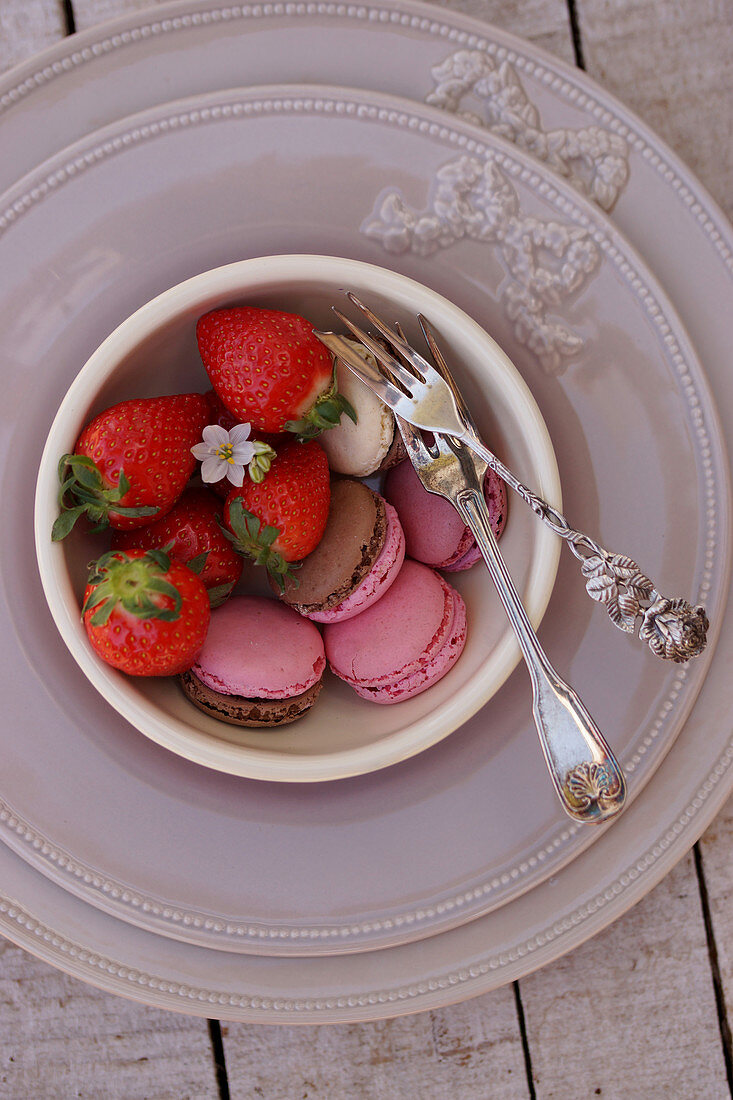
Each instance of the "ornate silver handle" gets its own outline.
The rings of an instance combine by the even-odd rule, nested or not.
[[[580,822],[602,822],[618,813],[625,802],[626,788],[623,773],[605,739],[575,691],[564,682],[553,668],[537,638],[500,552],[490,524],[488,511],[482,493],[473,488],[464,488],[455,495],[455,505],[466,524],[473,533],[517,637],[530,674],[533,693],[533,714],[546,762],[556,790],[566,812]]]
[[[470,428],[463,439],[532,509],[550,529],[566,541],[575,556],[582,564],[581,569],[589,595],[604,606],[613,623],[625,633],[635,634],[639,617],[638,634],[658,657],[678,662],[686,661],[702,652],[706,646],[709,623],[703,605],[692,606],[684,598],[666,598],[658,592],[651,581],[631,558],[607,551],[590,537],[570,527],[565,516],[520,482],[504,464],[487,448]]]

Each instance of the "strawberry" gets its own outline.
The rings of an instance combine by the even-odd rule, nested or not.
[[[241,576],[244,562],[226,537],[218,520],[223,508],[218,498],[205,488],[188,488],[165,516],[150,523],[146,527],[132,531],[115,531],[112,537],[112,549],[162,549],[173,559],[184,563],[197,574],[208,591],[210,604],[213,608],[224,602]]]
[[[229,411],[218,396],[214,389],[209,389],[204,395],[209,407],[209,411],[208,424],[217,424],[226,429],[229,430],[239,422],[238,418]]]
[[[282,448],[261,483],[245,481],[241,488],[234,488],[227,498],[224,511],[224,520],[232,534],[236,549],[259,564],[264,564],[277,580],[289,571],[289,563],[299,562],[314,550],[323,535],[330,505],[330,489],[329,470],[325,452],[315,440],[301,444],[293,441]]]
[[[83,603],[82,616],[91,645],[102,659],[125,673],[138,676],[162,676],[175,675],[190,668],[205,639],[210,619],[210,608],[207,592],[201,580],[184,564],[174,561],[161,551],[134,549],[127,551],[108,551],[91,567]]]
[[[52,535],[54,540],[62,539],[70,532],[80,515],[85,514],[99,529],[108,525],[122,530],[140,527],[150,522],[152,516],[159,518],[171,508],[182,492],[196,464],[190,448],[200,441],[202,431],[208,420],[209,406],[201,394],[188,394],[124,401],[98,414],[82,431],[73,454],[63,456],[59,464],[61,513],[54,524]]]
[[[198,319],[197,337],[200,354],[214,389],[227,409],[240,421],[251,423],[258,432],[278,433],[287,430],[302,439],[309,439],[338,424],[343,412],[356,421],[353,407],[337,392],[333,359],[315,335],[313,326],[299,315],[254,307],[236,307],[211,311]]]

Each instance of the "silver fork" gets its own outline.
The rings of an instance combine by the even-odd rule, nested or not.
[[[565,683],[552,666],[533,629],[493,532],[483,490],[488,463],[478,456],[463,442],[435,433],[433,443],[426,442],[420,431],[398,415],[396,421],[412,464],[426,490],[450,501],[473,533],[519,643],[531,680],[533,695],[533,716],[548,769],[563,807],[572,818],[585,823],[600,823],[621,811],[626,797],[626,787],[622,770],[596,724],[574,690]],[[456,394],[457,405],[473,423],[460,395]],[[440,355],[435,364],[442,375],[447,369]],[[396,325],[398,340],[404,341],[402,330]]]
[[[411,461],[426,490],[450,501],[473,533],[519,643],[531,680],[533,696],[533,716],[548,769],[563,807],[572,818],[585,823],[603,822],[618,813],[625,804],[626,789],[623,773],[601,732],[575,691],[560,677],[551,664],[533,629],[492,531],[482,486],[487,464],[474,456],[466,445],[436,434],[432,444],[426,443],[419,431],[399,417],[397,422]]]
[[[482,443],[426,319],[419,314],[420,324],[439,370],[407,343],[403,335],[398,335],[349,291],[347,297],[388,342],[396,355],[333,307],[337,317],[378,362],[376,367],[362,357],[346,339],[336,333],[318,332],[316,336],[392,409],[396,416],[423,430],[445,434],[466,445],[498,474],[569,547],[580,563],[588,594],[604,606],[613,623],[624,632],[639,636],[658,657],[683,663],[705,650],[709,623],[703,605],[693,606],[683,598],[665,598],[630,557],[605,550],[595,539],[571,527],[564,515],[525,485]]]

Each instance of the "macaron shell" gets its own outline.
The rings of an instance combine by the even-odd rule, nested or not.
[[[405,534],[407,556],[438,569],[467,551],[470,545],[465,542],[466,527],[459,515],[448,501],[426,491],[410,461],[406,460],[387,472],[383,492],[386,499],[397,509]]]
[[[333,609],[309,613],[308,618],[320,623],[335,623],[345,621],[361,613],[378,601],[388,590],[398,575],[405,557],[405,537],[396,511],[393,506],[385,502],[387,527],[384,545],[371,571],[355,590]]]
[[[384,705],[401,702],[421,693],[438,681],[450,670],[462,653],[465,645],[467,632],[467,620],[465,603],[457,591],[451,589],[452,601],[452,616],[447,638],[440,650],[418,670],[392,684],[374,688],[351,684],[358,695],[373,702]]]
[[[405,534],[407,555],[434,568],[455,571],[468,568],[481,559],[473,536],[451,504],[446,500],[426,491],[410,462],[406,461],[387,472],[383,491],[385,498],[397,508]],[[500,537],[506,521],[507,507],[506,487],[499,477],[489,468],[484,481],[484,494],[489,510],[489,518],[496,537]]]
[[[325,625],[324,637],[326,655],[334,673],[351,684],[372,687],[382,687],[419,671],[440,649],[446,641],[453,615],[452,590],[435,571],[419,563],[406,559],[397,577],[388,591],[379,601],[354,618],[338,623]]]
[[[323,536],[318,545],[295,572],[292,578],[286,577],[281,599],[303,615],[337,606],[367,577],[383,549],[388,525],[385,500],[366,485],[352,478],[339,478],[332,482],[329,514]],[[278,591],[273,581],[271,587]]]
[[[395,421],[391,412],[355,374],[337,360],[336,375],[338,392],[349,400],[357,415],[357,424],[344,414],[337,426],[322,434],[320,440],[329,460],[329,464],[333,472],[360,477],[369,476],[379,468],[390,452],[395,437]]]
[[[255,596],[232,596],[226,603],[212,612],[209,630],[203,646],[191,670],[200,681],[215,692],[253,699],[287,699],[305,692],[320,680],[326,665],[322,638],[316,626],[276,600]]]
[[[258,728],[268,728],[290,724],[298,719],[312,707],[323,687],[322,679],[301,694],[285,699],[249,699],[236,695],[228,695],[217,692],[208,687],[189,671],[178,677],[185,696],[201,711],[218,720],[231,725]]]

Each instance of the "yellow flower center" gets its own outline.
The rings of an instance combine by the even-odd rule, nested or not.
[[[233,462],[233,446],[229,442],[220,446],[217,451],[217,457],[232,464]]]

